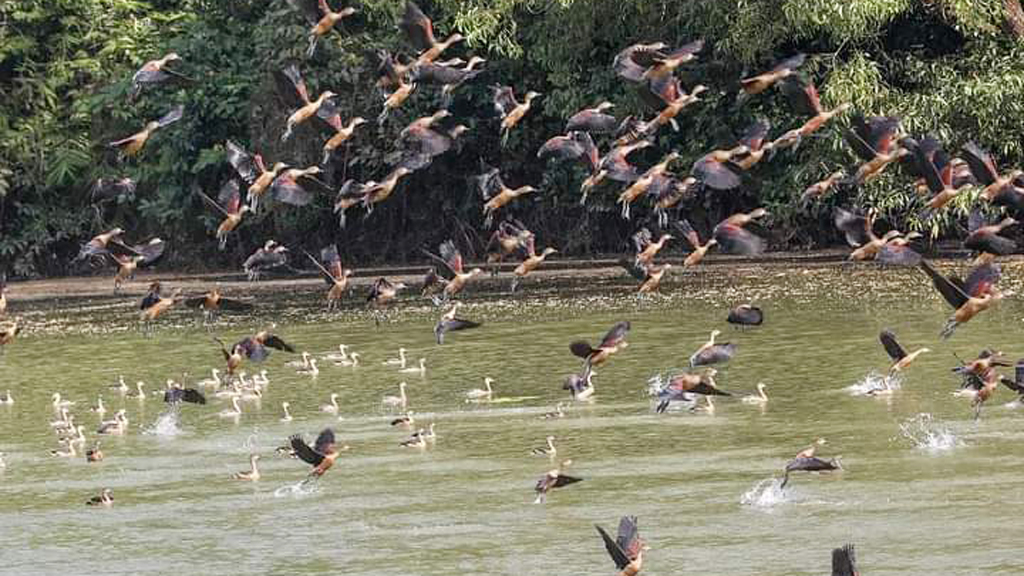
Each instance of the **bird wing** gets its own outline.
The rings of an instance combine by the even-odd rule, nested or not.
[[[986,186],[993,183],[999,176],[994,162],[988,153],[973,142],[967,142],[962,149],[962,156],[969,167],[971,172],[978,181]]]
[[[595,524],[595,527],[603,539],[606,549],[613,560],[617,569],[621,570],[630,564],[631,560],[616,541],[600,526]]]
[[[318,435],[313,448],[317,453],[326,455],[334,451],[335,439],[335,435],[332,428],[326,428]]]
[[[257,168],[253,156],[240,146],[232,141],[227,141],[225,145],[227,159],[239,175],[244,180],[249,183],[253,182],[257,176]]]
[[[444,331],[455,331],[476,328],[480,326],[480,323],[468,320],[457,318],[451,318],[453,319],[443,321]]]
[[[645,266],[637,264],[636,259],[623,258],[619,260],[619,265],[625,269],[633,278],[641,282],[646,280],[648,276],[648,271]]]
[[[401,22],[400,27],[413,47],[420,51],[424,51],[432,48],[435,43],[431,20],[427,17],[415,3],[407,1]]]
[[[691,358],[691,366],[701,366],[714,364],[728,361],[735,355],[736,345],[731,343],[724,343],[722,344],[716,344],[701,351],[695,354]]]
[[[586,359],[597,350],[591,347],[589,343],[585,341],[575,341],[570,344],[569,348],[572,354],[578,357]]]
[[[968,299],[964,289],[945,276],[941,274],[932,267],[930,263],[922,259],[919,265],[931,279],[934,287],[947,302],[951,306],[956,309],[960,308]]]
[[[159,291],[151,290],[145,295],[140,304],[140,310],[146,310],[156,304],[161,299]]]
[[[290,444],[296,456],[305,462],[314,466],[318,466],[324,459],[324,455],[319,453],[312,448],[304,441],[300,435],[297,434],[290,437]]]
[[[747,128],[738,142],[753,151],[759,150],[763,145],[771,126],[768,120],[764,119],[759,119]]]
[[[991,290],[1001,277],[1001,269],[999,265],[990,263],[976,267],[968,276],[964,284],[964,291],[966,295],[973,297],[981,297],[990,292]]]
[[[308,91],[305,83],[297,64],[291,63],[273,74],[279,95],[293,108],[299,107],[309,102]]]
[[[336,132],[340,132],[344,128],[341,117],[342,108],[335,98],[328,98],[323,101],[315,114]]]
[[[557,488],[580,482],[583,480],[582,478],[559,474],[555,480],[552,487]]]
[[[238,213],[241,205],[241,199],[238,181],[232,178],[222,186],[218,195],[218,208],[227,215],[233,215]]]
[[[518,106],[513,90],[511,86],[492,86],[494,106],[497,112],[503,116],[507,115]]]
[[[786,78],[780,85],[780,89],[789,102],[792,108],[797,114],[807,116],[815,116],[821,112],[821,107],[818,93],[814,83],[798,75],[794,75]]]
[[[263,341],[263,345],[272,348],[293,353],[297,351],[294,348],[279,337],[273,334],[269,334]]]
[[[879,338],[888,355],[894,361],[902,360],[907,354],[905,350],[898,342],[895,335],[891,330],[885,329],[880,333]]]
[[[693,165],[691,169],[692,174],[706,185],[717,190],[728,190],[739,187],[741,183],[740,177],[736,172],[731,169],[729,164],[717,161],[709,154],[697,160]]]
[[[859,576],[856,566],[855,550],[853,544],[848,544],[840,548],[833,549],[832,554],[832,569],[831,576]]]
[[[683,236],[691,245],[695,249],[700,247],[700,241],[698,233],[693,228],[686,218],[675,222],[675,227],[681,232]]]
[[[635,516],[623,516],[620,520],[616,541],[619,546],[631,560],[635,560],[639,555],[642,544],[638,534],[637,519]]]
[[[602,348],[615,346],[623,341],[631,328],[631,325],[629,321],[620,321],[613,326],[604,336],[599,347]]]
[[[805,61],[806,55],[802,53],[798,53],[780,61],[772,68],[773,73],[786,70],[794,70],[802,65]]]
[[[331,244],[321,249],[320,253],[321,261],[332,279],[337,279],[343,276],[344,272],[340,257],[337,248],[335,244]]]
[[[130,195],[134,193],[136,189],[136,182],[129,178],[107,179],[101,178],[96,180],[91,190],[91,194],[92,198],[101,200],[110,198],[114,198],[121,195]]]
[[[489,200],[502,190],[505,187],[500,175],[499,169],[494,168],[476,177],[477,186],[484,200]]]
[[[833,219],[837,229],[844,233],[847,243],[852,247],[857,247],[871,241],[870,237],[869,222],[867,217],[853,213],[840,207],[835,207]]]
[[[901,245],[896,245],[888,242],[880,251],[876,258],[878,262],[885,264],[903,266],[917,266],[923,256],[909,246]]]
[[[183,115],[184,105],[179,105],[167,113],[157,121],[160,128],[164,127],[181,119]]]
[[[447,240],[441,244],[439,248],[441,259],[452,272],[460,275],[463,271],[463,259],[460,251],[455,246],[453,240]]]
[[[286,172],[278,176],[273,182],[271,186],[271,191],[277,200],[296,206],[304,206],[309,204],[314,199],[314,194],[308,191]]]
[[[634,243],[635,251],[639,252],[643,251],[652,240],[652,235],[648,228],[644,227],[632,235],[631,239]]]
[[[714,237],[723,252],[731,254],[738,254],[746,256],[751,256],[763,253],[765,246],[764,240],[750,232],[739,226],[727,223],[723,223],[716,226],[714,230]]]

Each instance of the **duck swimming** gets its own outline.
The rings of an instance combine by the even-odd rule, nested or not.
[[[760,382],[756,385],[757,395],[748,395],[741,398],[741,402],[749,404],[766,404],[769,399],[765,392],[766,385],[762,382]]]
[[[257,463],[260,458],[259,454],[250,454],[250,470],[237,472],[232,475],[232,479],[247,481],[257,481],[262,477],[257,466]]]
[[[112,492],[109,488],[104,488],[100,495],[93,497],[86,501],[86,504],[92,506],[104,506],[108,507],[112,506],[114,500],[112,496]]]

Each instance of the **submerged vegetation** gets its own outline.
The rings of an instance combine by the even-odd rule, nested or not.
[[[441,32],[461,32],[467,39],[451,55],[486,57],[485,74],[460,90],[450,110],[468,129],[460,148],[401,184],[401,191],[367,218],[357,217],[340,230],[327,194],[302,209],[282,207],[247,220],[223,253],[211,239],[219,218],[193,191],[217,191],[230,174],[223,147],[228,139],[299,167],[320,163],[323,136],[305,125],[285,144],[278,139],[290,111],[274,89],[272,72],[299,60],[311,93],[337,92],[343,118],[376,118],[382,102],[374,87],[379,49],[400,50],[404,41],[395,28],[404,3],[393,0],[366,0],[306,59],[308,24],[286,0],[0,0],[0,264],[18,275],[66,274],[79,244],[105,227],[118,226],[169,240],[171,267],[234,267],[268,238],[311,251],[337,241],[345,261],[369,263],[406,261],[453,234],[465,240],[486,239],[477,191],[469,177],[498,166],[509,185],[532,184],[541,191],[521,200],[514,213],[564,255],[620,251],[639,223],[621,220],[611,191],[597,190],[588,206],[579,206],[580,168],[538,160],[535,151],[576,111],[609,99],[618,118],[642,112],[633,87],[616,76],[610,66],[615,54],[631,43],[660,40],[674,47],[701,37],[707,44],[700,58],[684,67],[684,86],[709,85],[700,102],[679,116],[679,132],[662,130],[656,148],[678,151],[685,166],[711,149],[729,147],[754,119],[766,118],[777,134],[799,124],[775,90],[737,105],[738,79],[796,51],[810,55],[804,70],[816,81],[827,108],[848,101],[861,113],[899,116],[906,134],[934,133],[952,151],[971,139],[994,153],[1000,165],[1024,166],[1024,19],[1019,0],[871,0],[840,2],[810,0],[677,2],[642,0],[441,0],[422,3]],[[771,244],[791,248],[832,243],[839,238],[831,225],[831,205],[871,204],[891,226],[921,230],[920,200],[906,179],[891,171],[858,190],[837,195],[808,210],[797,201],[803,189],[854,160],[835,126],[756,169],[737,192],[707,194],[681,208],[703,230],[728,213],[763,205],[772,213]],[[440,97],[435,90],[420,90],[381,127],[370,122],[325,169],[324,179],[336,189],[345,179],[382,180],[396,160],[396,140],[403,125],[437,109]],[[488,86],[498,82],[544,93],[503,149]],[[163,131],[137,157],[124,160],[104,144],[130,134],[180,104],[185,106],[184,119]],[[170,52],[180,54],[184,79],[148,89],[131,101],[131,76],[142,63]],[[97,203],[90,190],[97,179],[128,176],[138,183],[134,192]],[[963,223],[974,193],[955,199],[954,209],[926,224],[935,238]],[[638,152],[644,166],[655,163],[659,153]]]

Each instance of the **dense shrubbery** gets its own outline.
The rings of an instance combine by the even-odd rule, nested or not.
[[[671,148],[681,151],[685,164],[711,148],[727,146],[754,117],[769,118],[775,135],[797,123],[774,90],[736,108],[736,79],[785,55],[801,50],[813,55],[807,68],[829,106],[849,100],[864,113],[898,114],[909,133],[934,132],[953,150],[969,138],[992,150],[1004,164],[1024,165],[1024,44],[1007,20],[1018,0],[865,0],[854,2],[807,0],[678,2],[643,0],[438,0],[420,3],[442,31],[460,30],[469,40],[452,51],[488,57],[486,75],[463,90],[452,109],[470,129],[460,151],[446,155],[408,181],[368,219],[357,217],[340,231],[325,196],[304,209],[278,207],[269,215],[248,220],[223,254],[209,235],[218,218],[191,191],[195,185],[213,192],[230,173],[223,159],[223,142],[229,137],[273,160],[283,159],[302,166],[317,163],[324,135],[306,125],[286,147],[278,141],[287,111],[273,90],[270,72],[289,59],[304,59],[306,23],[282,0],[0,0],[0,262],[19,274],[61,274],[80,241],[115,223],[131,231],[132,239],[156,233],[172,241],[171,265],[236,267],[242,256],[269,237],[310,249],[334,240],[353,264],[401,261],[448,234],[480,235],[480,202],[468,178],[485,163],[501,167],[508,184],[533,183],[544,191],[515,208],[541,239],[571,254],[618,250],[637,222],[623,222],[613,206],[615,190],[601,189],[592,208],[578,206],[579,168],[543,165],[534,155],[541,142],[561,131],[568,114],[606,98],[616,103],[618,116],[642,110],[631,88],[614,77],[609,64],[618,50],[633,42],[662,40],[674,46],[701,36],[709,45],[698,63],[686,70],[683,83],[711,85],[702,103],[683,111],[679,133],[663,131],[650,159]],[[758,167],[741,193],[714,196],[687,207],[698,226],[734,208],[763,204],[774,213],[773,235],[776,245],[802,246],[833,241],[827,207],[807,213],[792,202],[805,186],[853,160],[833,126],[821,137]],[[312,92],[332,88],[352,115],[375,118],[381,101],[373,90],[378,48],[405,49],[394,25],[403,5],[399,0],[365,0],[354,17],[302,67]],[[438,102],[437,91],[422,88],[384,128],[366,124],[344,158],[330,168],[331,181],[381,179],[393,158],[395,136],[408,120],[431,112]],[[502,150],[486,85],[497,82],[544,92],[538,113],[531,115]],[[892,226],[915,226],[916,201],[906,179],[894,171],[863,189],[864,201],[878,207]],[[183,56],[182,70],[195,80],[149,90],[133,104],[127,102],[130,75],[144,61],[173,50]],[[186,119],[156,136],[139,158],[122,163],[103,143],[130,134],[177,103],[186,104]],[[88,193],[96,177],[128,174],[140,183],[134,200],[93,208]],[[942,233],[963,210],[950,212],[933,232]]]

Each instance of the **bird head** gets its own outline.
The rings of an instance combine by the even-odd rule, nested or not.
[[[525,96],[525,103],[529,103],[534,99],[543,95],[541,93],[533,91],[528,91]]]
[[[343,17],[347,17],[355,14],[358,11],[353,7],[347,7],[345,8],[339,12],[339,16]]]
[[[552,247],[548,247],[544,249],[543,253],[544,257],[558,252],[558,250]]]

